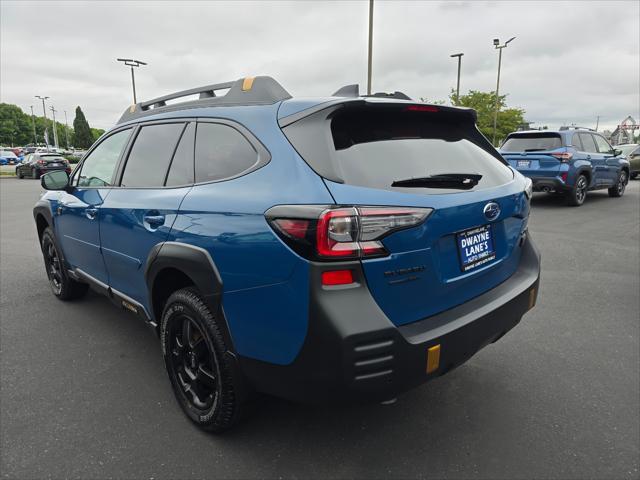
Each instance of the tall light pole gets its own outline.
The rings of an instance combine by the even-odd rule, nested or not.
[[[65,109],[64,113],[65,119],[65,130],[66,144],[66,148],[69,149],[70,147],[69,139],[68,134],[69,126],[68,128],[67,113]]]
[[[368,48],[368,72],[367,91],[367,95],[371,95],[372,91],[372,86],[371,88],[372,80],[372,58],[373,36],[373,18],[374,0],[369,0],[369,25]]]
[[[496,141],[497,119],[499,103],[499,87],[500,81],[501,63],[502,51],[506,46],[517,37],[513,37],[508,40],[502,45],[500,45],[500,41],[497,38],[493,40],[494,47],[499,50],[499,58],[497,80],[496,93],[494,111],[493,139],[493,143],[495,146]]]
[[[48,96],[43,97],[36,94],[35,98],[38,98],[42,100],[43,111],[44,117],[44,126],[45,124],[43,136],[46,144],[47,151],[49,151],[49,145],[46,134],[47,126],[47,118],[46,113],[45,100],[49,98]]]
[[[59,145],[57,133],[57,127],[55,117],[55,112],[57,111],[52,104],[49,109],[52,111],[53,121],[54,143],[56,150],[59,148]]]
[[[130,59],[118,58],[117,61],[122,62],[127,66],[131,67],[131,73],[133,92],[133,98],[134,104],[137,103],[136,94],[135,82],[134,67],[138,67],[141,65],[147,65],[147,63],[134,59]]]
[[[37,147],[37,138],[36,133],[35,120],[33,108],[33,105],[30,106],[31,111],[32,125],[33,129],[34,141],[34,147],[38,148]]]
[[[461,69],[461,57],[465,54],[463,53],[458,53],[456,54],[452,54],[449,56],[453,58],[457,57],[458,59],[457,79],[456,96],[456,104],[459,104],[460,83]]]

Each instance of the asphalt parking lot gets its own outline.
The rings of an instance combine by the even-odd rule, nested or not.
[[[40,192],[39,182],[5,177],[0,180],[0,251],[1,471],[3,478],[348,478],[638,478],[640,442],[640,318],[640,181],[631,182],[623,199],[610,199],[605,191],[591,193],[582,208],[566,208],[560,198],[536,193],[530,228],[544,259],[539,303],[512,332],[451,373],[400,397],[394,405],[329,408],[314,408],[263,397],[248,420],[224,437],[201,433],[186,419],[175,401],[161,359],[159,343],[147,327],[94,293],[75,303],[61,303],[50,293],[30,211]]]

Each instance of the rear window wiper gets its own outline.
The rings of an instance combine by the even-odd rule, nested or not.
[[[421,188],[446,188],[466,190],[471,189],[477,185],[482,177],[480,174],[460,173],[448,173],[428,176],[424,177],[416,177],[408,179],[394,181],[391,186],[396,187]]]

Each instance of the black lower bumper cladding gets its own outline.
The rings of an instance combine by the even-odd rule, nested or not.
[[[485,346],[497,340],[519,323],[522,317],[536,302],[540,272],[540,255],[528,236],[523,243],[519,268],[510,278],[491,290],[459,306],[425,319],[400,327],[394,326],[374,301],[366,285],[360,264],[356,262],[340,264],[313,264],[311,271],[311,296],[308,334],[302,349],[295,361],[288,365],[280,366],[243,357],[239,357],[240,365],[248,380],[258,391],[305,403],[318,403],[385,400],[443,374],[464,362]],[[347,268],[354,269],[355,286],[323,287],[320,281],[322,270]],[[427,350],[439,345],[439,361],[436,369],[427,374]]]

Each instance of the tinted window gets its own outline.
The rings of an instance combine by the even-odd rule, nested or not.
[[[579,135],[576,133],[575,132],[572,138],[572,145],[579,151],[584,151],[583,148]]]
[[[128,140],[131,130],[130,128],[111,135],[99,144],[84,161],[78,179],[78,187],[99,187],[111,185],[113,175],[118,159]]]
[[[582,142],[583,147],[583,151],[591,153],[595,153],[597,152],[596,145],[593,139],[591,134],[585,133],[580,133],[579,135]]]
[[[249,142],[239,131],[227,125],[207,123],[198,123],[197,130],[195,161],[195,172],[196,182],[202,182],[219,180],[236,176],[250,169],[258,163],[258,153]]]
[[[390,190],[394,181],[434,175],[456,173],[477,173],[483,176],[475,190],[501,185],[513,179],[513,172],[495,157],[475,143],[471,136],[475,128],[471,122],[465,124],[457,120],[410,113],[377,111],[368,109],[342,113],[335,116],[331,125],[336,160],[339,165],[341,177],[348,184]],[[445,193],[458,190],[424,188],[435,193]],[[421,189],[409,189],[414,192]]]
[[[190,123],[187,127],[182,136],[179,144],[172,161],[166,182],[166,186],[178,186],[194,183],[194,149],[195,123]]]
[[[121,183],[122,187],[158,187],[163,186],[169,164],[180,135],[184,127],[184,123],[172,123],[146,126],[141,128],[136,138],[126,163]]]
[[[612,149],[612,148],[609,144],[604,138],[599,135],[593,135],[594,140],[595,139],[598,149],[599,153],[610,153]]]
[[[531,134],[519,134],[510,136],[501,147],[501,152],[514,152],[537,151],[553,150],[562,146],[561,138],[560,135],[552,133],[535,133]]]

